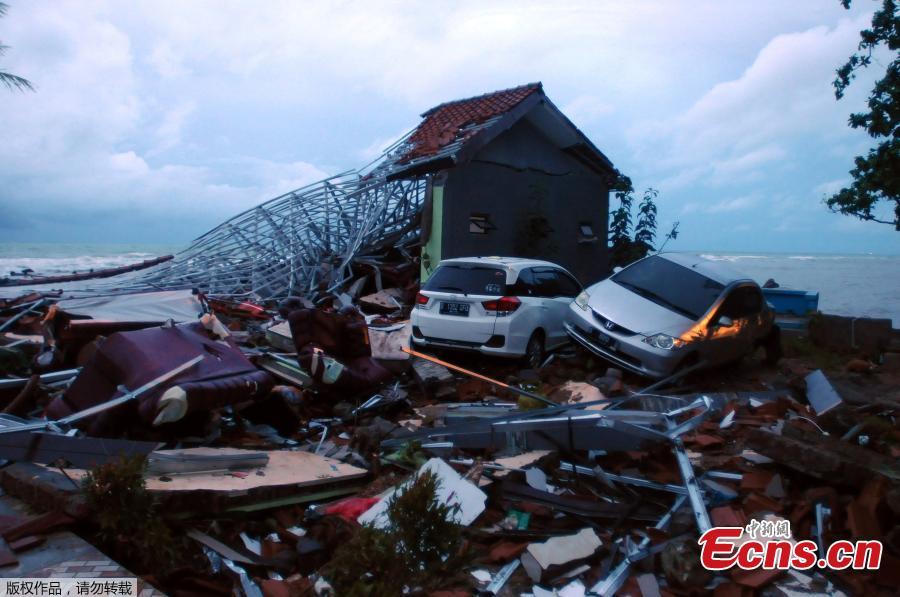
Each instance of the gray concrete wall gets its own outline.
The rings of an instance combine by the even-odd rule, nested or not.
[[[594,282],[606,274],[608,266],[606,239],[608,217],[609,187],[602,177],[553,145],[524,119],[479,152],[473,160],[449,171],[444,193],[442,258],[482,255],[525,256],[549,260],[564,266],[586,284]],[[496,229],[483,234],[469,233],[470,214],[486,213]],[[594,243],[579,243],[579,224],[589,221],[597,238]]]

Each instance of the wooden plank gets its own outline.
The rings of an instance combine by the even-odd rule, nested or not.
[[[166,511],[173,516],[207,515],[238,509],[263,509],[282,500],[328,491],[334,491],[351,486],[356,489],[358,481],[368,476],[368,471],[333,459],[302,451],[268,451],[269,462],[266,467],[246,470],[236,476],[235,471],[147,476],[146,488],[157,497]],[[78,469],[67,469],[66,473],[77,485],[88,472]]]
[[[208,491],[242,494],[254,489],[289,486],[299,488],[313,487],[337,481],[348,481],[360,478],[367,474],[366,470],[325,457],[308,452],[296,451],[270,451],[269,462],[266,467],[254,470],[244,478],[222,473],[211,473],[171,476],[171,481],[163,481],[158,478],[147,478],[147,489],[154,492],[175,492]],[[182,452],[189,453],[191,448]]]

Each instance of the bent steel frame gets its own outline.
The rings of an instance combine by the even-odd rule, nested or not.
[[[360,256],[415,242],[419,237],[418,227],[429,175],[394,178],[398,170],[398,160],[408,148],[408,134],[366,167],[340,174],[274,198],[233,217],[198,238],[172,261],[116,285],[115,290],[130,292],[146,290],[197,288],[211,296],[236,299],[281,299],[291,296],[303,296],[315,299],[338,289],[354,275],[354,261]]]

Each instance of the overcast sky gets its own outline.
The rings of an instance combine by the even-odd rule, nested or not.
[[[873,76],[862,77],[840,103],[833,96],[834,71],[854,50],[876,4],[869,0],[856,0],[847,12],[837,0],[713,1],[396,2],[196,1],[7,0],[11,10],[0,22],[0,40],[11,47],[0,68],[32,80],[37,93],[0,93],[0,241],[185,243],[239,210],[334,173],[365,164],[393,139],[418,124],[419,114],[436,103],[541,80],[548,95],[639,188],[658,188],[661,229],[680,219],[681,236],[669,247],[688,250],[900,253],[900,235],[887,227],[829,213],[822,197],[846,184],[853,157],[870,147],[870,138],[846,126],[848,114],[862,106]]]

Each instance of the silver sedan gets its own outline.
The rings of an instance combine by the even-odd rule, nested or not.
[[[711,366],[737,360],[764,345],[769,361],[780,357],[780,338],[773,311],[767,304],[757,283],[720,263],[685,254],[659,254],[639,260],[604,280],[587,288],[570,306],[565,325],[567,333],[576,341],[592,352],[628,370],[650,378],[665,378],[681,368],[700,363]]]

